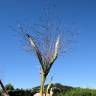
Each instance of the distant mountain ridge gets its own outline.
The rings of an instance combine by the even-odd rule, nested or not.
[[[53,88],[55,92],[56,89],[59,93],[59,91],[62,92],[64,92],[62,91],[66,92],[74,88],[75,87],[70,86],[66,86],[59,83],[54,83],[56,84],[51,84],[51,88]],[[38,87],[34,87],[33,90],[37,90],[37,93],[39,91],[40,87],[40,86],[36,86]],[[45,90],[46,88],[48,85],[49,84],[45,85]]]
[[[78,87],[66,86],[59,83],[54,83],[56,84],[52,84],[51,87],[52,88],[53,88],[54,95],[52,96],[96,96],[96,89],[81,88]],[[40,86],[36,86],[38,87],[35,87],[31,89],[18,89],[10,90],[9,93],[10,96],[32,96],[36,93],[39,92]],[[45,85],[45,90],[46,88],[46,87],[49,85]],[[1,94],[0,96],[2,96]]]

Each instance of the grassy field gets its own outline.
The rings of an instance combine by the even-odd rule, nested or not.
[[[56,95],[53,96],[96,96],[96,90],[94,89],[84,89],[80,88],[76,88],[74,89],[73,89],[69,91],[64,93],[64,92],[59,93]]]

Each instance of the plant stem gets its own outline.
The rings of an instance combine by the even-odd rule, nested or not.
[[[46,77],[43,70],[42,69],[41,76],[41,81],[40,92],[40,96],[43,96],[44,90],[44,85],[46,78]]]

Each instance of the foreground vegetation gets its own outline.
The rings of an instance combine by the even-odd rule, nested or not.
[[[68,86],[64,86],[60,84],[56,83],[58,84],[52,84],[51,88],[52,86],[54,90],[52,91],[54,91],[54,95],[52,96],[96,96],[96,89],[91,89],[85,88],[87,89],[80,88],[76,88]],[[27,90],[23,89],[14,89],[14,87],[10,84],[5,86],[7,88],[5,89],[9,91],[7,92],[11,95],[9,96],[32,96],[37,92],[39,92],[40,86],[30,89],[25,89]],[[1,93],[2,95],[2,90],[0,90],[0,96],[2,96]],[[45,90],[47,86],[46,84],[45,88]]]
[[[59,94],[58,92],[58,95],[55,96],[96,96],[96,90],[88,89],[76,88],[74,89],[71,90],[71,91],[64,93],[63,92]]]

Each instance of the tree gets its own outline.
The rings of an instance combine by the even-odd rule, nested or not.
[[[12,84],[10,83],[6,85],[5,86],[5,90],[6,88],[7,92],[14,90],[14,88]]]

